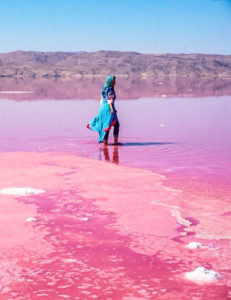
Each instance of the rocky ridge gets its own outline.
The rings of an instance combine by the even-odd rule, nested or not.
[[[231,77],[231,55],[186,54],[142,54],[134,52],[105,51],[89,52],[46,52],[24,51],[17,51],[13,52],[0,54],[0,77],[61,77],[65,78],[94,77],[98,77],[105,76],[109,74],[114,74],[119,77],[127,77],[150,78],[161,76],[179,77]]]

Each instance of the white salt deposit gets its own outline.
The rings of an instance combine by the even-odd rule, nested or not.
[[[203,267],[199,267],[194,270],[195,271],[187,272],[186,271],[185,277],[186,279],[197,282],[202,282],[211,283],[217,281],[221,276],[220,274],[212,270],[209,270]]]
[[[28,187],[11,187],[9,188],[5,188],[1,190],[0,189],[0,194],[12,195],[25,196],[29,195],[45,193],[45,191],[40,189],[36,189]]]
[[[204,247],[202,243],[198,242],[191,242],[189,243],[185,246],[189,249],[198,249]]]
[[[23,94],[34,93],[32,91],[0,91],[0,94]]]
[[[141,289],[137,291],[139,294],[145,294],[147,291],[145,289]]]
[[[33,222],[37,220],[33,217],[28,217],[26,220],[26,222]]]
[[[64,257],[63,262],[68,263],[74,263],[79,261],[76,259],[69,258],[65,258]]]

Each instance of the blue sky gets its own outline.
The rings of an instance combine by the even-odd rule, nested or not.
[[[2,0],[0,4],[0,21],[1,35],[0,52],[7,52],[17,50],[58,51],[87,51],[108,50],[135,51],[143,53],[208,53],[231,54],[231,0],[116,0],[7,0]]]

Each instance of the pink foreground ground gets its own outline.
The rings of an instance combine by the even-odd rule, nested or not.
[[[0,252],[1,258],[0,289],[1,299],[154,299],[224,299],[230,297],[231,277],[231,254],[229,241],[231,237],[231,203],[224,198],[212,198],[200,193],[196,197],[185,189],[175,189],[167,185],[166,178],[150,171],[107,163],[62,153],[9,152],[0,154],[0,166],[2,171],[0,175],[0,189],[11,187],[28,187],[46,190],[45,194],[29,196],[12,196],[0,195]],[[200,266],[219,272],[223,277],[211,285],[185,280],[185,273],[193,270]],[[202,242],[207,247],[190,251],[184,246],[191,241]],[[26,222],[28,217],[34,217],[36,221]]]

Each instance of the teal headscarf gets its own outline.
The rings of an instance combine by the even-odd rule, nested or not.
[[[112,87],[112,84],[115,77],[114,75],[111,75],[107,76],[107,77],[104,84],[103,89],[107,88]]]

